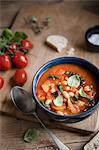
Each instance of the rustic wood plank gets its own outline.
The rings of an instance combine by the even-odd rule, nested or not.
[[[12,24],[21,6],[22,5],[18,5],[17,3],[17,5],[13,3],[10,3],[10,4],[6,2],[3,4],[0,3],[0,28],[11,27]]]
[[[27,121],[18,120],[13,118],[4,116],[0,116],[0,148],[3,150],[20,150],[34,149],[36,150],[37,148],[41,150],[47,149],[48,147],[48,150],[52,148],[53,148],[54,144],[49,136],[39,125],[35,126],[35,124],[27,122]],[[84,136],[79,135],[72,133],[66,132],[68,131],[63,132],[60,130],[53,130],[53,131],[60,139],[60,140],[73,150],[76,150],[82,148],[83,146],[92,136]],[[40,134],[39,138],[31,143],[30,144],[26,143],[23,141],[23,137],[24,133],[28,128],[37,128],[35,129],[39,130]],[[46,136],[46,140],[45,138]]]
[[[27,90],[31,92],[32,83],[32,79],[35,73],[41,65],[50,60],[57,57],[63,56],[67,56],[67,49],[62,52],[63,53],[58,53],[45,45],[44,42],[46,38],[49,34],[61,34],[67,37],[68,37],[69,41],[70,42],[69,47],[73,47],[76,49],[75,54],[75,56],[78,56],[86,59],[89,60],[94,63],[98,66],[99,64],[98,54],[89,52],[85,50],[84,34],[86,30],[89,26],[92,26],[99,23],[98,15],[87,10],[78,3],[67,2],[65,3],[45,5],[37,5],[37,4],[29,6],[28,7],[24,6],[16,20],[15,24],[13,25],[12,29],[16,31],[23,31],[23,30],[29,35],[29,39],[34,42],[34,49],[29,52],[29,65],[25,68],[28,73],[29,77],[27,82],[24,87]],[[0,74],[4,76],[5,80],[5,84],[4,88],[0,91],[0,111],[10,114],[11,114],[19,118],[24,118],[24,119],[28,118],[18,112],[13,105],[10,98],[11,83],[9,82],[14,73],[15,69],[12,69],[12,70],[5,73],[0,73]],[[33,15],[38,16],[40,20],[44,19],[47,16],[52,16],[53,20],[50,28],[43,33],[41,35],[37,36],[28,28],[24,21],[24,17],[27,19],[29,16]],[[88,130],[92,130],[95,131],[96,126],[99,127],[98,112],[95,112],[95,114],[87,120],[85,120],[84,125],[81,123],[75,124],[71,126],[73,126]],[[91,18],[90,20],[88,19]]]

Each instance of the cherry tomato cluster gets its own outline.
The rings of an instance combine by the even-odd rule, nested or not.
[[[11,69],[12,67],[12,66],[20,70],[16,70],[16,71],[13,78],[16,84],[16,85],[20,85],[21,86],[26,82],[27,78],[27,74],[23,68],[25,68],[27,66],[28,62],[28,58],[26,54],[29,53],[27,52],[33,48],[33,44],[28,40],[27,39],[23,39],[20,44],[19,44],[15,42],[9,45],[8,44],[5,52],[5,53],[2,54],[1,52],[0,59],[0,71],[6,71]],[[4,80],[1,76],[0,78],[0,90],[3,86],[4,84]]]

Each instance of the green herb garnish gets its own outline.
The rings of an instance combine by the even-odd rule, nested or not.
[[[61,107],[63,104],[63,97],[61,96],[57,96],[57,97],[53,102],[55,103],[53,104],[59,107]]]
[[[90,98],[84,91],[82,86],[79,90],[79,92],[80,96],[86,98],[90,99]]]
[[[5,28],[3,31],[1,36],[6,38],[8,41],[12,40],[12,39],[14,36],[14,34],[11,29]]]
[[[78,74],[76,74],[71,76],[70,76],[67,82],[69,83],[67,84],[71,87],[76,87],[77,88],[80,84],[80,78]]]
[[[55,80],[55,79],[59,79],[59,77],[55,75],[49,75],[48,78]]]
[[[69,98],[72,103],[74,104],[75,103],[73,99],[71,97]]]
[[[3,49],[8,47],[9,45],[10,44],[14,42],[18,43],[19,45],[22,40],[27,38],[27,35],[23,32],[15,32],[15,34],[13,33],[11,29],[5,28],[7,29],[4,29],[0,37],[0,49]]]
[[[62,93],[63,91],[62,87],[59,83],[57,86],[59,91]]]
[[[49,24],[52,20],[53,19],[49,16],[44,19],[41,23],[39,22],[37,17],[33,16],[27,21],[28,20],[24,19],[27,25],[29,25],[29,27],[35,32],[33,33],[39,34],[40,33],[49,26]]]
[[[28,129],[25,134],[24,137],[24,141],[29,143],[33,140],[37,139],[39,136],[39,131],[35,129]]]
[[[74,97],[74,101],[78,101],[78,96],[75,95]]]
[[[70,75],[68,76],[74,75],[74,73],[70,71],[67,71],[63,74]]]
[[[22,40],[27,38],[28,36],[27,37],[26,33],[22,32],[15,32],[14,36],[12,40],[13,42],[20,43]]]
[[[34,23],[36,23],[38,19],[36,18],[38,17],[32,16],[30,20]]]

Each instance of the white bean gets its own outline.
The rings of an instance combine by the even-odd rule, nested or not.
[[[53,87],[56,85],[53,83],[51,83],[50,86]]]
[[[70,97],[68,93],[65,91],[62,92],[62,93],[65,98],[68,99]]]
[[[52,93],[54,93],[56,91],[54,87],[52,87],[50,91]]]
[[[67,85],[65,88],[66,91],[69,91],[70,89],[69,85],[68,87]]]
[[[59,111],[57,111],[58,114],[63,116],[64,115],[63,112]]]
[[[65,77],[66,80],[68,80],[68,77]]]
[[[90,88],[87,84],[84,88],[85,93],[86,92],[89,92],[90,90]]]
[[[74,93],[73,92],[69,92],[70,97],[74,97]]]
[[[52,101],[51,99],[47,99],[45,102],[45,104],[48,108],[49,106]]]
[[[65,110],[64,115],[66,115],[67,117],[68,114]]]
[[[64,85],[67,85],[67,81],[65,80],[64,80],[60,82]]]

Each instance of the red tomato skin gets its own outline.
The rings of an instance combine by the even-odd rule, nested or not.
[[[18,47],[18,44],[14,43],[10,45],[10,48],[15,50],[18,49],[19,45]]]
[[[27,74],[25,70],[21,69],[18,70],[17,69],[13,77],[15,84],[19,86],[23,86],[27,80]]]
[[[5,54],[6,55],[1,55],[0,58],[0,71],[6,71],[12,68],[10,67],[12,66],[11,63],[11,59],[9,55]]]
[[[15,53],[17,49],[18,51],[19,47],[16,43],[12,43],[14,44],[11,44],[7,50],[8,54],[11,53]]]
[[[4,84],[4,80],[3,77],[0,76],[0,88],[1,90]]]
[[[33,44],[29,41],[25,39],[26,40],[22,40],[22,42],[21,42],[24,49],[29,49],[30,51],[33,47]]]
[[[15,67],[21,69],[27,66],[28,62],[28,57],[21,52],[17,52],[16,55],[12,60]]]

